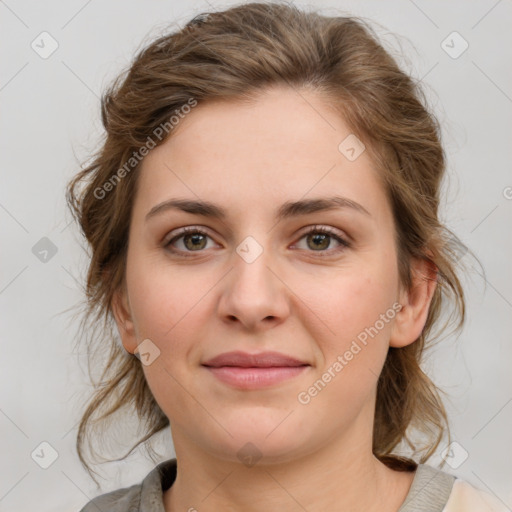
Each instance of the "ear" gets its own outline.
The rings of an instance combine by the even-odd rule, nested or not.
[[[124,285],[122,288],[115,291],[112,300],[112,310],[123,345],[128,352],[133,354],[137,346],[137,338],[135,330],[135,326],[133,321],[127,293]]]
[[[422,259],[414,259],[411,264],[411,270],[412,284],[410,290],[402,290],[399,301],[403,308],[396,315],[392,330],[390,341],[390,346],[395,347],[403,347],[409,345],[418,339],[425,325],[432,298],[437,285],[437,269],[435,265],[429,261]]]

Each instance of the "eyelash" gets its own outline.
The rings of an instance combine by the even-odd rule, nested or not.
[[[351,247],[351,244],[344,239],[337,235],[333,229],[325,226],[312,226],[310,229],[302,234],[299,240],[312,233],[320,233],[328,235],[336,240],[341,246],[334,250],[314,251],[307,251],[309,252],[318,253],[320,257],[327,257]],[[200,228],[190,226],[182,229],[172,238],[168,241],[164,243],[164,247],[172,253],[185,257],[194,257],[193,252],[204,252],[202,251],[185,251],[177,250],[171,247],[174,242],[188,234],[200,234],[211,238],[207,232]],[[329,253],[326,255],[321,253]]]

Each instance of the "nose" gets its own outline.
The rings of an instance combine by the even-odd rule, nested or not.
[[[247,245],[241,244],[233,254],[231,269],[221,283],[221,295],[218,305],[218,313],[222,320],[231,324],[237,322],[248,330],[265,330],[273,327],[283,322],[289,314],[289,291],[280,274],[279,266],[271,256],[271,250],[263,249],[262,245],[249,242]]]

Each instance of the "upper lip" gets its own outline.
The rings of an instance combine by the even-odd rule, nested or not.
[[[223,353],[214,357],[203,363],[204,366],[215,367],[229,366],[240,367],[292,367],[309,365],[307,363],[278,352],[265,352],[253,354],[240,351],[234,351]]]

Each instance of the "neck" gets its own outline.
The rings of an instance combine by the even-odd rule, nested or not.
[[[396,512],[404,501],[411,485],[414,473],[403,473],[391,470],[379,461],[371,452],[371,436],[366,443],[345,437],[325,443],[321,449],[286,462],[266,463],[262,459],[250,468],[239,461],[224,460],[198,449],[197,445],[187,442],[181,432],[172,429],[178,463],[177,476],[173,485],[164,494],[165,512],[200,510],[204,512],[219,511],[270,512],[286,510],[306,510],[310,512],[319,512],[324,510],[379,512]]]

